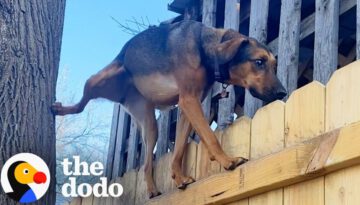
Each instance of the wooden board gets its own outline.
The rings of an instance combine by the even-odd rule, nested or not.
[[[288,147],[302,142],[308,140],[321,134],[325,131],[325,86],[318,82],[315,81],[295,91],[290,97],[286,103],[285,108],[285,145]],[[284,188],[284,205],[324,205],[324,177],[320,177],[314,180],[300,183]]]
[[[356,166],[349,168],[338,171],[328,175],[325,178],[325,185],[326,189],[325,193],[326,205],[352,205],[359,204],[360,198],[360,190],[359,186],[360,182],[360,166]]]
[[[82,199],[78,197],[78,198],[71,199],[73,200],[71,202],[70,205],[81,205],[82,201]]]
[[[93,202],[94,196],[88,196],[90,197],[82,198],[82,202],[81,205],[93,205]]]
[[[147,186],[145,181],[144,172],[144,166],[142,166],[137,173],[136,190],[135,201],[135,205],[141,205],[145,204],[145,203],[148,199]]]
[[[191,185],[184,191],[177,191],[171,194],[161,196],[148,202],[147,204],[175,204],[179,205],[198,204],[214,204],[212,203],[224,204],[251,196],[257,195],[265,192],[321,176],[340,169],[350,167],[360,163],[360,149],[357,148],[360,143],[360,122],[329,132],[303,143],[285,149],[279,152],[257,160],[250,161],[234,171],[214,175]],[[335,160],[341,158],[342,161]]]
[[[158,189],[161,193],[168,193],[176,188],[176,186],[171,176],[171,167],[172,157],[172,153],[166,153],[166,154],[156,161],[154,165],[154,177],[156,185]]]
[[[251,147],[250,153],[251,159],[256,159],[270,154],[282,150],[284,147],[284,118],[285,104],[281,101],[276,101],[258,110],[254,117],[252,121],[251,128]],[[265,204],[272,205],[281,205],[283,200],[283,189],[278,189],[253,197],[249,198],[249,205],[261,205]]]
[[[137,171],[135,170],[131,170],[123,175],[123,177],[116,179],[116,183],[120,183],[123,187],[123,194],[118,198],[116,198],[112,201],[114,201],[113,205],[122,204],[132,205],[135,204],[136,187],[137,183]]]
[[[258,41],[266,44],[267,34],[267,24],[269,9],[269,0],[259,0],[255,1],[252,1],[251,4],[250,19],[249,32],[249,36],[254,38],[258,40]],[[262,101],[253,97],[247,89],[245,95],[244,114],[249,117],[253,117],[255,113],[262,105]]]
[[[358,78],[360,75],[360,61],[356,61],[335,72],[330,80],[326,86],[326,130],[331,130],[353,122],[360,121],[360,82]]]
[[[243,157],[249,159],[250,155],[250,141],[251,123],[251,119],[250,119],[246,117],[242,117],[236,120],[235,120],[233,124],[231,125],[223,132],[221,145],[226,154],[232,157]],[[225,171],[222,167],[220,171]]]
[[[298,72],[299,58],[299,42],[300,28],[301,6],[301,0],[287,0],[282,2],[281,7],[280,28],[279,35],[278,62],[277,75],[280,81],[286,89],[289,96],[297,87]]]
[[[156,159],[158,159],[166,153],[167,153],[168,149],[168,140],[170,133],[170,111],[168,110],[164,111],[162,111],[160,112],[160,116],[157,122],[158,128],[158,139],[156,147]]]
[[[137,164],[137,160],[139,137],[139,133],[138,129],[137,124],[133,118],[132,117],[130,127],[129,137],[127,145],[127,150],[128,148],[127,154],[127,158],[126,171],[129,171],[136,168]]]
[[[193,141],[191,141],[187,146],[184,154],[183,163],[183,171],[186,176],[190,176],[194,178],[194,180],[196,176],[197,156],[197,149],[198,145]]]
[[[210,159],[208,151],[205,147],[205,146],[201,141],[198,146],[197,153],[197,159],[196,176],[196,180],[202,179],[212,175],[220,172],[221,168],[220,164],[216,161],[210,161]],[[218,130],[214,132],[219,142],[221,142],[222,132],[223,131]]]
[[[106,168],[106,177],[109,179],[113,178],[112,177],[113,166],[115,150],[115,147],[117,135],[118,119],[119,119],[120,105],[119,103],[114,103],[113,113],[112,120],[110,136],[108,152]]]
[[[339,10],[339,0],[332,0],[326,1],[320,0],[316,0],[315,30],[314,57],[314,79],[324,84],[328,82],[332,73],[337,69],[338,51]]]
[[[326,87],[326,129],[328,130],[346,125],[360,120],[360,83],[357,78],[360,74],[360,62],[357,61],[335,72]],[[360,176],[360,167],[357,166],[330,174],[325,177],[325,187],[326,205],[333,205],[358,204],[359,202],[360,191],[358,187]],[[336,164],[339,160],[344,160],[358,152],[359,152],[359,148],[343,147],[342,146],[348,143],[356,144],[358,145],[356,132],[349,131],[349,133],[355,136],[351,139],[339,139],[334,147],[334,151],[329,155],[329,162]],[[340,151],[344,154],[339,155]],[[347,163],[353,163],[351,160]]]
[[[253,119],[251,125],[251,152],[250,156],[251,160],[256,159],[263,157],[272,153],[278,152],[284,148],[284,114],[285,106],[284,102],[280,101],[276,101],[258,110]]]
[[[356,0],[357,9],[356,14],[357,18],[356,19],[356,50],[357,58],[355,59],[360,59],[360,0]]]
[[[318,82],[315,81],[295,91],[290,97],[287,101],[285,105],[285,142],[286,146],[291,146],[303,141],[307,140],[320,134],[325,131],[325,86]]]
[[[324,177],[320,177],[313,180],[308,181],[293,185],[284,188],[284,205],[323,205],[324,203]]]

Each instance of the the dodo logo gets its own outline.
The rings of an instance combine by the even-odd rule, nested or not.
[[[50,182],[50,173],[48,168],[45,162],[39,157],[33,154],[27,153],[20,153],[8,159],[2,168],[1,175],[1,184],[4,191],[9,197],[21,203],[30,203],[39,200],[46,192],[49,186]]]

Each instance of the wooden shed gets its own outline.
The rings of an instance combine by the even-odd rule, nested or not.
[[[106,174],[109,179],[120,181],[125,187],[125,194],[117,199],[76,199],[85,205],[90,200],[95,204],[164,204],[169,205],[188,204],[295,205],[323,205],[360,204],[360,166],[360,79],[360,62],[353,62],[360,57],[360,0],[201,0],[174,0],[168,6],[169,10],[176,12],[179,16],[166,22],[171,23],[185,19],[194,19],[210,26],[235,29],[244,34],[253,37],[266,44],[277,57],[278,63],[277,75],[290,94],[282,101],[277,101],[267,105],[245,92],[238,107],[237,118],[229,127],[225,126],[229,116],[233,115],[236,102],[233,87],[228,88],[231,96],[214,104],[213,96],[220,88],[221,84],[215,84],[212,91],[203,103],[203,110],[210,118],[210,110],[216,106],[216,133],[223,148],[229,155],[247,157],[251,160],[234,171],[224,171],[217,162],[210,162],[201,142],[196,137],[191,137],[184,161],[186,172],[198,180],[184,191],[176,190],[170,176],[170,164],[172,147],[174,142],[177,116],[177,108],[167,111],[160,111],[158,120],[159,138],[154,155],[155,160],[154,177],[158,187],[163,195],[150,201],[146,200],[146,190],[142,171],[143,147],[136,125],[119,105],[115,103]]]

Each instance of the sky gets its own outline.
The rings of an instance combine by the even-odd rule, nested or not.
[[[89,77],[96,73],[113,60],[120,51],[122,46],[133,36],[124,32],[119,26],[117,22],[112,19],[112,17],[123,24],[134,18],[140,21],[141,18],[148,19],[151,24],[157,24],[162,21],[169,19],[176,16],[176,14],[167,10],[167,6],[172,0],[130,0],[126,1],[122,0],[109,0],[105,1],[101,0],[67,0],[65,14],[65,19],[60,64],[57,92],[57,101],[64,102],[65,105],[71,102],[76,102],[81,98],[84,84]],[[98,100],[90,103],[90,107],[96,107],[94,113],[100,117],[96,119],[108,122],[108,131],[110,134],[110,129],[113,103],[105,100]],[[86,111],[78,115],[85,115]]]

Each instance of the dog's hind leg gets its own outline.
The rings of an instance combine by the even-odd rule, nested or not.
[[[193,178],[188,176],[184,176],[182,168],[183,155],[187,145],[187,139],[192,129],[190,123],[186,118],[186,116],[182,113],[180,113],[180,117],[177,123],[176,130],[175,147],[173,155],[173,159],[171,167],[172,171],[172,177],[174,180],[176,184],[177,188],[182,189],[186,188],[187,185],[192,183],[196,181]]]
[[[84,90],[82,98],[79,103],[71,106],[63,106],[61,103],[57,102],[54,103],[51,108],[54,114],[59,115],[63,115],[79,113],[83,111],[88,102],[92,99],[98,98],[100,97],[108,99],[115,102],[120,102],[123,97],[125,96],[127,87],[130,81],[130,78],[128,73],[122,66],[120,62],[114,61],[98,73],[89,78],[84,86]]]
[[[143,141],[145,144],[145,159],[144,170],[145,180],[147,185],[147,189],[149,198],[152,198],[161,194],[157,189],[153,177],[153,152],[157,139],[158,134],[158,130],[155,115],[154,105],[145,99],[138,91],[134,86],[129,86],[128,94],[125,101],[123,105],[132,117],[136,119],[137,123],[140,128]]]

